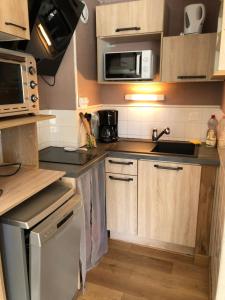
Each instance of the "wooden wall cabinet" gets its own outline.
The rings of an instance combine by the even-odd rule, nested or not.
[[[163,38],[162,63],[162,73],[161,77],[163,82],[176,82],[199,81],[206,81],[211,79],[213,72],[214,64],[214,60],[216,41],[216,33],[208,33],[210,34],[189,35],[181,36],[167,37]]]
[[[5,41],[24,39],[30,39],[29,23],[28,10],[28,4],[27,0],[1,0],[0,5],[0,40]]]
[[[138,178],[138,235],[143,238],[150,239],[173,244],[195,248],[198,207],[200,185],[201,167],[196,165],[191,165],[152,161],[143,161],[139,161]]]
[[[97,29],[96,31],[97,37],[103,37],[116,36],[131,35],[149,33],[162,32],[164,25],[164,0],[141,0],[137,1],[134,1],[119,3],[97,6],[96,9],[96,23]]]
[[[221,1],[221,5],[220,10],[218,21],[217,37],[216,44],[215,61],[213,77],[218,78],[223,77],[221,78],[225,78],[225,54],[224,56],[225,50],[225,9],[224,0],[219,0]]]

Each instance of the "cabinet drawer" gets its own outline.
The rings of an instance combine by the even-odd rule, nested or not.
[[[129,159],[118,158],[112,157],[108,157],[105,162],[106,164],[106,172],[111,173],[124,174],[133,175],[137,175],[137,160]]]
[[[135,235],[137,234],[137,177],[135,176],[126,175],[110,173],[106,173],[106,197],[107,225],[107,229],[114,232]]]

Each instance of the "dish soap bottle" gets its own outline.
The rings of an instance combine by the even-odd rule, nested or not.
[[[223,148],[225,148],[225,117],[224,115],[220,121],[219,120],[218,129],[218,147]]]
[[[210,147],[214,147],[216,146],[217,134],[217,128],[218,122],[215,115],[212,115],[208,122],[208,128],[206,140],[206,145]]]

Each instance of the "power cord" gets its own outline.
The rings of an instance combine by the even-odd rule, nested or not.
[[[51,84],[42,74],[41,76],[42,80],[49,86],[51,87],[55,86],[56,82],[56,76],[53,77],[53,81]]]
[[[13,166],[17,166],[17,168],[13,173],[5,174],[1,175],[0,173],[0,177],[9,177],[14,175],[18,173],[21,168],[21,163],[7,163],[9,164],[5,163],[7,164],[0,164],[0,168],[3,167]],[[3,189],[0,188],[0,197],[1,197],[3,193]]]
[[[1,175],[0,173],[0,177],[9,177],[14,175],[18,173],[21,168],[21,163],[10,163],[6,164],[2,164],[1,163],[0,168],[3,167],[13,166],[17,166],[17,168],[13,173],[5,174]]]

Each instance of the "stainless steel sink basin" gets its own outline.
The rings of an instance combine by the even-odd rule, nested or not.
[[[161,141],[156,144],[151,153],[164,154],[171,155],[175,155],[193,157],[197,157],[198,153],[198,145],[192,144],[194,143],[184,142],[165,141]]]

